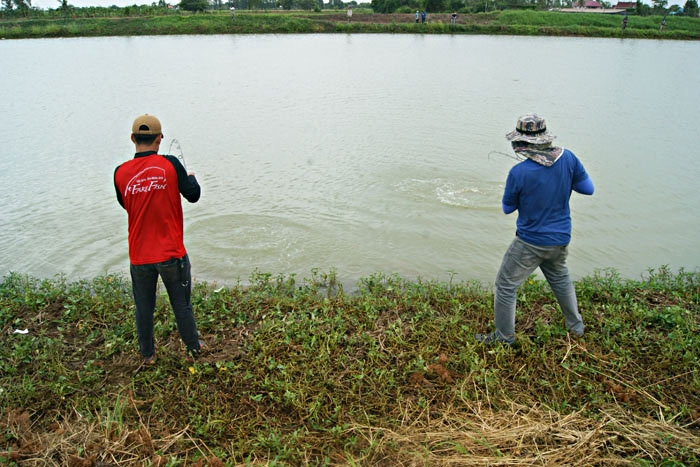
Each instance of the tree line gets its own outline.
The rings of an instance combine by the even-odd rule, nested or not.
[[[571,8],[584,5],[584,0],[371,0],[371,7],[375,13],[409,13],[416,10],[421,10],[434,13],[438,12],[457,11],[461,13],[473,13],[513,9],[547,10],[557,8]],[[639,16],[658,15],[664,16],[670,14],[698,17],[698,5],[697,0],[687,0],[682,8],[676,4],[667,9],[668,0],[652,0],[652,5],[645,4],[641,0],[637,0],[636,7],[628,12]],[[606,8],[613,8],[617,2],[613,3],[603,0],[597,0]]]
[[[359,4],[355,0],[344,2],[341,0],[330,0],[327,4],[322,0],[213,0],[183,0],[177,5],[181,8],[190,11],[202,11],[210,9],[216,10],[234,8],[238,10],[258,10],[279,9],[290,10],[294,9],[319,11],[323,9],[343,9],[349,7],[361,7],[370,8],[370,4]]]
[[[211,10],[222,10],[234,7],[238,10],[270,10],[283,9],[287,10],[296,9],[304,10],[341,9],[352,7],[370,8],[370,3],[360,4],[356,1],[331,0],[325,4],[323,0],[184,0],[177,2],[169,3],[165,0],[160,0],[149,5],[136,5],[125,7],[118,7],[114,5],[107,7],[76,7],[69,4],[67,0],[57,0],[58,6],[54,9],[41,10],[32,6],[31,0],[0,0],[0,16],[9,17],[65,16],[88,17],[133,16],[146,16],[171,13],[176,14],[178,9],[193,12]]]

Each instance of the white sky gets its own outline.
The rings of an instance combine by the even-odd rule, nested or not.
[[[149,5],[153,3],[153,0],[149,1],[139,0],[69,0],[68,4],[78,7],[98,6],[107,7],[114,5],[121,7],[131,6],[135,4],[140,5]],[[53,9],[59,7],[61,2],[58,0],[32,0],[31,5],[42,9],[52,8]],[[682,6],[685,2],[685,0],[669,0],[668,6],[675,4]],[[169,3],[174,5],[179,3],[179,0],[167,0]],[[619,0],[605,0],[614,5]],[[651,5],[651,0],[646,0],[644,3]],[[362,0],[365,1],[369,4],[369,0]],[[156,4],[159,0],[155,0]],[[362,2],[358,0],[358,4]]]

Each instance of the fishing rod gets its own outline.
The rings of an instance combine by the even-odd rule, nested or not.
[[[175,148],[178,153],[172,155],[175,155],[181,162],[186,171],[188,170],[187,167],[184,156],[184,153],[178,140],[176,139],[172,139],[168,151],[169,154],[172,154],[173,150],[173,146],[175,146]]]

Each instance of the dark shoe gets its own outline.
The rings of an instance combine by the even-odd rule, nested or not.
[[[478,334],[480,333],[475,334],[475,339],[479,342],[485,345],[491,345],[495,343],[502,343],[511,346],[513,345],[513,343],[499,336],[497,332],[494,332],[489,334]]]
[[[186,359],[187,362],[191,363],[198,359],[201,354],[202,350],[206,348],[207,346],[203,341],[199,341],[199,349],[188,349]]]
[[[143,365],[150,366],[155,364],[157,359],[157,354],[155,346],[153,355],[149,357],[145,357],[143,361]]]

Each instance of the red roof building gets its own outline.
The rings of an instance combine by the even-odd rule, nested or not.
[[[636,8],[636,2],[618,2],[615,6],[614,8],[619,9],[629,9]]]
[[[584,3],[584,7],[587,8],[603,8],[603,5],[594,0],[586,0]]]

